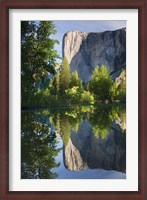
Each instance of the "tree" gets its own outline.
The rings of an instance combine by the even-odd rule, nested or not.
[[[113,82],[111,78],[108,70],[106,66],[102,65],[101,67],[96,67],[94,70],[92,78],[90,82],[89,83],[89,87],[90,91],[96,95],[98,99],[103,100],[110,100],[111,98],[111,92],[110,92]]]
[[[73,86],[75,87],[70,88],[66,90],[65,90],[67,98],[68,98],[68,102],[69,100],[73,103],[75,103],[79,102],[80,97],[81,95],[79,91],[79,87],[77,86]]]
[[[81,93],[81,97],[79,98],[81,98],[81,102],[84,103],[88,103],[93,104],[94,102],[94,96],[88,91],[83,91],[85,92]]]
[[[34,93],[40,83],[42,83],[47,79],[49,74],[55,72],[55,68],[54,70],[56,58],[58,58],[57,52],[54,49],[54,45],[59,42],[58,41],[50,38],[51,35],[56,33],[54,24],[50,21],[22,21],[21,24],[21,77],[22,99],[22,103],[25,102],[29,103],[30,99],[30,98]]]
[[[53,86],[54,94],[59,95],[60,83],[60,73],[58,70],[57,72],[53,79],[53,84],[52,82]]]
[[[118,75],[120,76],[116,78],[112,86],[111,91],[111,92],[113,99],[119,100],[123,102],[127,101],[126,100],[126,71],[127,70],[123,69],[120,75]]]
[[[112,85],[110,90],[111,94],[111,99],[114,100],[118,100],[119,99],[118,96],[119,95],[118,86],[116,82],[115,81]]]
[[[81,91],[83,91],[82,81],[83,80],[79,79],[77,70],[75,70],[71,75],[71,79],[69,85],[70,89],[71,88],[75,86],[78,86]]]
[[[69,86],[70,76],[70,67],[68,61],[66,57],[65,56],[62,62],[62,65],[60,73],[60,93],[61,95],[65,94],[65,90],[67,90]]]

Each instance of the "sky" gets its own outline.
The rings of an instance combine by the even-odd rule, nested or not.
[[[55,45],[55,48],[60,56],[62,57],[62,40],[65,33],[69,31],[75,30],[83,32],[102,32],[108,30],[115,30],[126,27],[126,21],[124,20],[74,20],[56,20],[58,21],[53,21],[55,28],[57,32],[56,34],[51,37],[59,41],[60,45]]]

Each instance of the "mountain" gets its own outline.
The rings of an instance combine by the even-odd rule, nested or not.
[[[110,73],[116,72],[122,68],[126,63],[126,30],[127,29],[123,28],[118,30],[113,31],[97,32],[90,32],[70,31],[65,34],[63,38],[62,48],[63,56],[64,57],[65,55],[70,65],[70,68],[71,72],[77,70],[80,78],[81,78],[83,82],[86,82],[90,80],[94,69],[97,66],[106,65]]]

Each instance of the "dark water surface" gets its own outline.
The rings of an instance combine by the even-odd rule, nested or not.
[[[100,104],[96,106],[86,106],[60,107],[49,108],[44,110],[26,111],[22,111],[21,118],[21,178],[24,179],[95,179],[122,179],[126,178],[126,116],[125,105],[119,104]]]

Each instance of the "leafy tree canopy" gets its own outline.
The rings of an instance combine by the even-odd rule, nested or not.
[[[77,86],[78,86],[81,91],[83,91],[82,80],[78,77],[78,73],[76,69],[71,75],[71,79],[69,85],[70,88]]]
[[[55,71],[54,67],[55,67],[56,58],[60,58],[59,57],[54,49],[54,45],[59,42],[58,41],[53,39],[51,39],[51,35],[56,33],[55,28],[55,27],[52,21],[22,21],[21,24],[21,67],[22,83],[22,87],[23,91],[30,91],[34,90],[36,85],[44,81],[50,73],[54,73]]]
[[[98,99],[103,100],[107,100],[111,99],[111,88],[113,84],[113,82],[111,78],[108,70],[106,66],[102,65],[101,67],[96,67],[94,70],[92,78],[90,82],[89,83],[89,87],[90,91],[94,93],[98,98]]]

